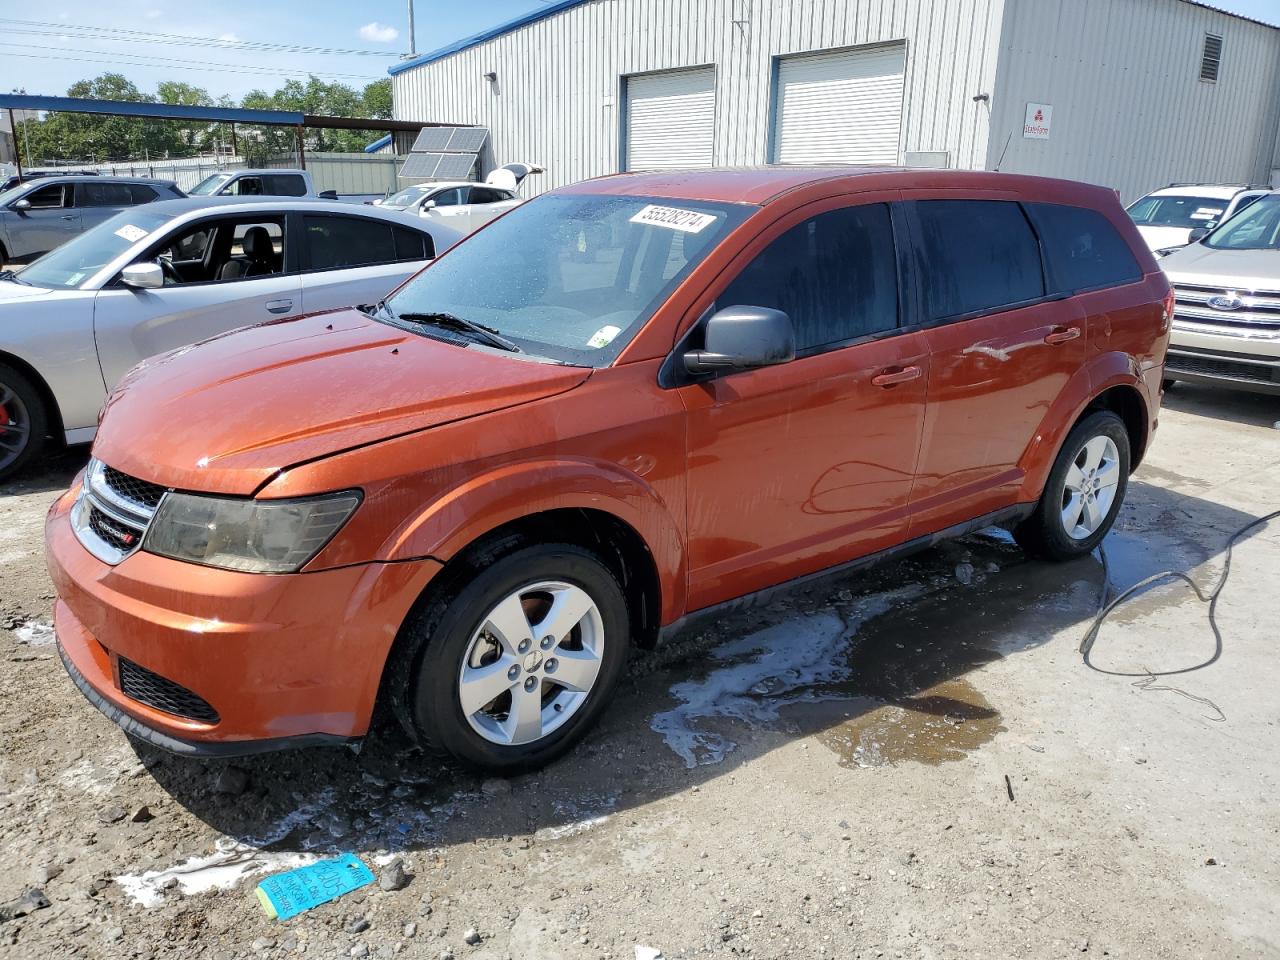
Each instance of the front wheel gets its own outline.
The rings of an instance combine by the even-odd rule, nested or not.
[[[416,733],[425,744],[478,767],[503,772],[540,766],[563,754],[589,730],[608,703],[624,667],[630,647],[628,610],[623,592],[607,567],[591,552],[570,544],[538,544],[514,550],[482,568],[472,579],[424,608],[407,627],[417,666],[411,673],[407,699]]]
[[[1061,561],[1085,555],[1098,545],[1112,526],[1127,489],[1131,455],[1128,434],[1121,417],[1110,411],[1098,411],[1086,417],[1069,434],[1050,473],[1042,496],[1033,514],[1015,528],[1013,535],[1026,552],[1032,556]]]
[[[38,454],[44,443],[47,429],[47,415],[39,394],[31,383],[23,374],[4,364],[0,364],[0,483],[15,474]]]

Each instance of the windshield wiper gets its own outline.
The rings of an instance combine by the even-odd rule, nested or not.
[[[0,272],[0,281],[9,281],[25,285],[31,285],[26,281],[22,280],[14,270],[4,270]]]
[[[417,312],[413,311],[397,314],[383,301],[378,306],[394,319],[432,324],[447,328],[471,333],[491,346],[511,352],[523,353],[522,348],[493,329],[484,325],[448,312]]]

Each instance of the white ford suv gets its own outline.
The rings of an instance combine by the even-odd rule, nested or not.
[[[1207,235],[1159,260],[1175,289],[1176,301],[1171,341],[1166,359],[1165,378],[1210,383],[1261,393],[1280,394],[1280,191],[1267,193]]]
[[[1192,242],[1269,192],[1269,187],[1261,185],[1175,183],[1146,195],[1129,206],[1127,210],[1151,250],[1159,256]]]

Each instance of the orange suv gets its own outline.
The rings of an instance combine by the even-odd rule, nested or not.
[[[670,172],[601,178],[544,194],[477,232],[378,304],[259,325],[162,356],[133,370],[105,404],[91,463],[49,513],[46,527],[60,656],[90,701],[132,735],[185,754],[223,755],[362,738],[380,700],[423,745],[490,769],[531,767],[562,753],[591,727],[612,696],[630,649],[651,647],[675,629],[799,580],[865,563],[995,523],[1009,526],[1029,553],[1058,560],[1088,553],[1106,534],[1155,427],[1172,304],[1170,286],[1110,189],[994,173],[850,168]]]

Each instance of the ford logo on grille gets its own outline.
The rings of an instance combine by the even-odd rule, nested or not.
[[[1207,299],[1207,305],[1214,309],[1228,311],[1232,311],[1237,310],[1244,306],[1242,298],[1233,292],[1223,295],[1216,295],[1212,296]]]

